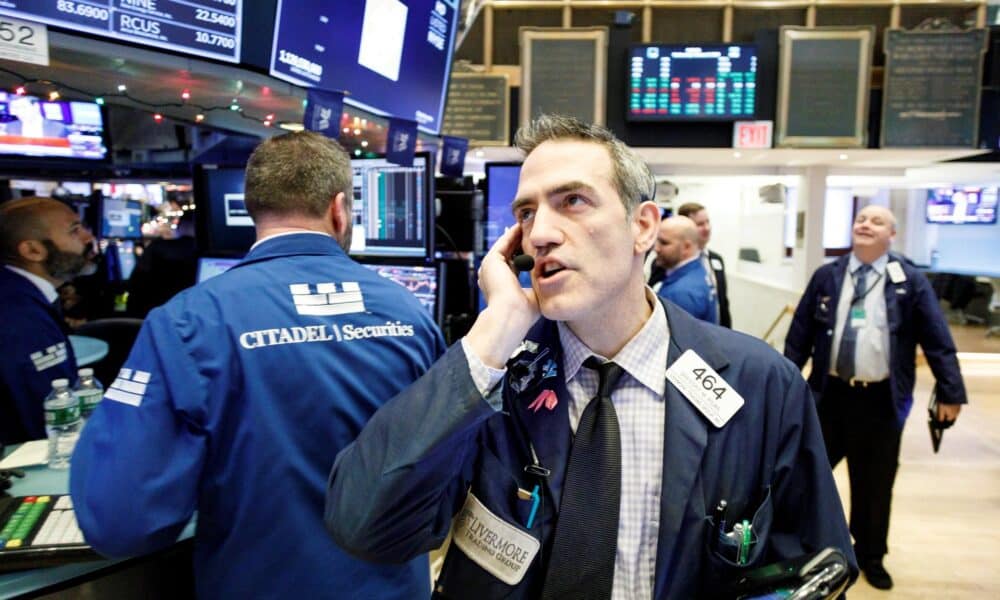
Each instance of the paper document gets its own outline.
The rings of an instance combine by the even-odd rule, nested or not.
[[[0,469],[12,469],[27,466],[38,465],[47,463],[48,449],[48,440],[37,440],[24,443],[18,448],[0,462]]]

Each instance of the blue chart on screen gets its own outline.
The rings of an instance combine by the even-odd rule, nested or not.
[[[301,85],[349,92],[345,102],[375,113],[413,120],[424,130],[435,134],[440,131],[458,13],[457,0],[279,0],[270,71],[273,76]]]
[[[437,271],[435,267],[373,264],[364,265],[380,275],[401,285],[416,296],[422,305],[431,315],[435,315],[435,309],[437,294]]]
[[[97,160],[106,159],[107,151],[103,135],[103,120],[100,108],[97,104],[86,102],[47,101],[31,96],[21,96],[0,91],[0,154],[27,156]]]
[[[751,45],[654,45],[632,46],[629,51],[629,106],[627,116],[630,120],[727,120],[750,119],[754,117],[755,107],[757,61],[755,47]]]
[[[242,0],[3,0],[0,4],[0,14],[16,17],[135,43],[231,62],[239,62],[241,29]]]

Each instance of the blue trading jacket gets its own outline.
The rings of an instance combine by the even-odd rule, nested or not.
[[[441,545],[455,516],[472,495],[504,526],[537,539],[541,548],[531,561],[524,560],[523,579],[510,585],[489,571],[494,562],[479,563],[460,548],[456,532],[435,587],[436,598],[483,600],[495,598],[531,599],[539,597],[546,572],[572,440],[559,337],[554,323],[543,319],[528,333],[525,349],[510,362],[503,386],[503,411],[494,411],[474,386],[462,347],[456,343],[426,374],[377,413],[354,443],[341,452],[330,477],[325,523],[341,545],[370,560],[400,561]],[[746,402],[722,428],[713,426],[671,382],[666,384],[662,489],[653,599],[718,598],[725,582],[736,579],[743,571],[833,545],[849,557],[853,574],[857,573],[847,526],[825,452],[812,396],[798,370],[763,343],[746,335],[700,322],[669,302],[664,302],[669,328],[668,366],[687,350],[696,351]],[[745,566],[736,566],[730,548],[713,550],[712,510],[722,498],[728,501],[730,522],[749,519],[757,538]],[[542,498],[531,528],[527,528],[531,504],[518,497],[518,488],[529,490],[539,484]],[[533,401],[547,388],[559,398],[552,410],[533,410]],[[540,479],[526,469],[535,455],[549,475]],[[505,533],[485,540],[513,540]],[[555,367],[537,368],[550,357]]]
[[[906,280],[896,283],[887,279],[885,283],[886,312],[890,339],[889,357],[891,392],[896,411],[897,424],[901,429],[912,406],[915,380],[915,351],[918,342],[937,381],[938,401],[947,404],[961,404],[967,401],[953,340],[935,295],[927,279],[904,257],[890,252],[889,261],[900,264]],[[838,303],[850,256],[846,255],[833,262],[822,266],[814,273],[798,305],[786,339],[784,355],[801,368],[811,356],[812,362],[809,384],[820,400],[827,384]]]
[[[143,554],[172,544],[197,509],[195,576],[200,598],[417,598],[429,594],[428,561],[422,556],[397,565],[372,565],[352,558],[336,546],[322,526],[325,483],[336,453],[354,439],[376,408],[422,374],[444,350],[443,338],[426,310],[404,288],[349,259],[330,236],[299,234],[273,238],[253,249],[240,266],[176,296],[168,304],[151,312],[121,373],[85,427],[72,460],[70,489],[84,537],[102,554],[117,556]]]
[[[0,444],[13,444],[46,437],[43,403],[45,397],[51,389],[51,381],[58,378],[68,378],[72,384],[76,377],[76,359],[63,329],[59,312],[49,304],[40,290],[30,280],[0,265],[0,364]]]
[[[718,324],[717,300],[708,280],[708,275],[700,259],[696,259],[680,267],[665,277],[658,293],[661,297],[667,298],[678,305],[694,317],[714,324]]]

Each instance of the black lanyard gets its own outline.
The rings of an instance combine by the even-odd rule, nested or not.
[[[871,270],[877,275],[871,285],[859,295],[857,287],[857,278],[853,272],[852,274],[853,292],[851,306],[852,306],[860,300],[863,300],[878,284],[883,276],[872,268]]]

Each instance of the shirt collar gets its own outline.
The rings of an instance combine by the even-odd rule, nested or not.
[[[251,251],[259,245],[269,240],[289,235],[308,234],[321,235],[330,237],[328,233],[317,231],[303,229],[299,230],[286,232],[271,235],[257,240],[250,248]]]
[[[652,306],[653,312],[641,329],[619,352],[612,360],[621,366],[625,372],[662,398],[665,388],[665,382],[663,374],[667,358],[669,334],[667,322],[663,306],[653,291],[647,286],[645,291],[646,299]],[[584,361],[594,354],[604,359],[588,348],[570,329],[564,322],[556,322],[563,351],[563,368],[567,382],[573,379],[579,371]],[[667,336],[663,336],[664,331],[668,332]]]
[[[58,298],[58,292],[52,283],[37,275],[15,266],[5,264],[6,268],[24,277],[37,287],[50,305]]]
[[[885,275],[885,271],[889,258],[888,252],[884,254],[874,261],[870,265],[877,274],[881,275]],[[850,255],[848,268],[850,273],[853,274],[863,264],[853,252]]]

